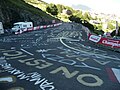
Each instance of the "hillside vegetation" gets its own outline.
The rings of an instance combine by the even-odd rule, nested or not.
[[[49,15],[45,12],[40,9],[33,7],[35,6],[30,5],[23,0],[0,0],[0,22],[2,22],[4,26],[4,28],[11,28],[13,24],[13,23],[21,21],[32,21],[36,27],[37,24],[38,25],[51,23],[55,18]],[[58,20],[57,18],[56,20]]]
[[[63,21],[68,22],[72,21],[73,22],[79,23],[89,28],[91,31],[92,32],[99,35],[101,34],[102,36],[104,32],[113,32],[112,35],[113,37],[115,34],[115,26],[116,22],[115,24],[116,21],[112,19],[108,18],[110,17],[104,14],[104,19],[103,16],[97,15],[99,16],[93,15],[89,12],[85,11],[87,12],[85,12],[81,10],[75,10],[72,8],[71,7],[59,4],[55,4],[51,3],[50,4],[46,3],[41,0],[23,0],[27,3],[33,6],[41,9],[47,13],[57,18],[58,18]],[[105,29],[104,27],[105,23],[107,26]],[[109,20],[106,23],[104,22],[105,20]],[[120,28],[120,23],[118,23],[118,24]],[[93,23],[93,22],[97,22],[98,23]],[[119,27],[119,31],[120,33],[120,29]],[[120,37],[120,34],[118,34],[119,35]]]
[[[115,31],[114,21],[112,20],[106,23],[108,24],[107,28],[103,29],[104,22],[103,24],[102,20],[103,22],[103,18],[98,18],[97,16],[93,17],[92,16],[89,12],[84,12],[81,10],[75,10],[72,8],[68,6],[66,6],[59,4],[52,4],[54,3],[49,4],[41,0],[0,0],[0,22],[3,22],[4,28],[11,28],[13,24],[13,23],[21,21],[32,21],[34,24],[34,26],[39,25],[49,24],[52,23],[52,20],[56,20],[57,21],[61,20],[67,22],[74,22],[79,23],[87,27],[91,30],[91,32],[95,33],[99,35],[100,33],[101,35],[105,32],[110,32]],[[91,20],[99,22],[98,24],[90,23]],[[119,27],[119,31],[120,33],[120,29]],[[119,33],[118,35],[120,35]],[[114,37],[114,34],[113,35]]]

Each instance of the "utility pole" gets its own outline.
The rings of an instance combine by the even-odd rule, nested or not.
[[[0,22],[0,34],[4,34],[4,31],[2,22]]]
[[[116,31],[115,35],[117,36],[118,34],[119,26],[118,25],[118,21],[116,21]]]

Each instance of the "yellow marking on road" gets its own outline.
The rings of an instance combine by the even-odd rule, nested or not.
[[[40,64],[39,66],[35,66],[37,67],[35,68],[42,69],[52,66],[54,64],[44,61],[46,60],[42,60],[40,61],[46,64]]]
[[[20,51],[15,51],[16,54],[11,53],[13,54],[5,53],[3,53],[3,55],[8,56],[16,56],[24,54]]]
[[[91,60],[88,58],[78,58],[80,57],[76,58],[77,60],[82,62],[87,60]]]
[[[14,57],[6,58],[8,60],[16,59],[24,57],[27,57],[27,55],[23,55],[21,56]]]
[[[4,49],[0,49],[0,51],[6,50]]]
[[[24,63],[27,61],[35,60],[33,59],[35,58],[30,58],[28,59],[22,60],[18,60],[19,62]]]
[[[22,87],[13,87],[9,89],[6,90],[26,90]]]
[[[1,51],[4,52],[12,52],[16,50],[7,50],[5,51]]]
[[[103,80],[101,80],[98,76],[90,74],[81,74],[83,75],[79,75],[77,78],[78,82],[86,86],[93,87],[97,86],[101,86],[103,84]],[[96,80],[96,82],[92,82],[88,81],[88,82],[83,79],[86,77],[92,78]]]
[[[78,74],[79,72],[80,71],[75,71],[71,73],[70,73],[66,67],[61,66],[61,67],[58,68],[50,72],[52,74],[58,73],[58,72],[62,71],[64,74],[66,78],[71,78]]]
[[[93,60],[101,65],[105,65],[111,62],[112,61],[99,61],[95,59],[93,59]]]

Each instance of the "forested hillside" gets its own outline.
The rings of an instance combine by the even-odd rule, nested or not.
[[[13,23],[21,21],[31,21],[35,24],[33,25],[38,25],[51,23],[52,20],[55,19],[55,18],[47,14],[43,11],[40,9],[34,7],[30,5],[23,0],[0,0],[0,22],[2,22],[4,26],[4,28],[11,28],[13,24]]]

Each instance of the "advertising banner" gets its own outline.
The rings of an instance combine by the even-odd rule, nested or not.
[[[117,40],[105,38],[101,38],[100,42],[98,42],[98,44],[102,44],[106,46],[111,46],[113,48],[120,48],[120,40]]]
[[[106,38],[99,36],[91,34],[89,34],[88,39],[91,41],[97,43],[95,44],[99,44],[111,47],[112,48],[120,48],[120,40],[118,40]]]
[[[89,40],[94,42],[97,43],[101,40],[101,36],[94,35],[90,35],[89,38]]]

